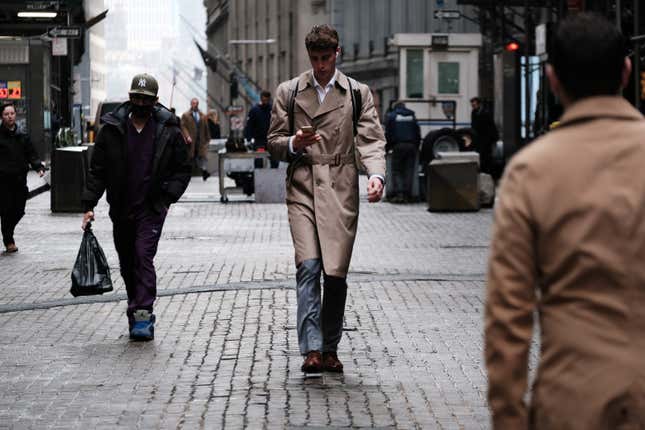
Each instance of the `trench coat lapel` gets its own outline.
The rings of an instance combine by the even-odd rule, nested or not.
[[[345,99],[345,95],[344,91],[340,90],[336,84],[333,89],[327,94],[322,104],[320,105],[315,113],[315,117],[321,116],[336,109],[340,108],[344,106]]]
[[[319,106],[319,102],[313,81],[313,76],[311,72],[305,72],[300,76],[298,84],[298,92],[294,103],[299,106],[310,119],[313,119]]]
[[[301,108],[310,119],[314,118],[319,107],[320,106],[315,88],[312,86],[308,86],[308,87],[298,91],[298,94],[295,101],[297,105]]]

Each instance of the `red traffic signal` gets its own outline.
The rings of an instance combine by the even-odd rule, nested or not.
[[[505,48],[506,51],[513,52],[519,50],[519,43],[518,43],[515,41],[509,41],[511,42],[506,43]]]

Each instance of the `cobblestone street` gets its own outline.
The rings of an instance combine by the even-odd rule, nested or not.
[[[165,225],[156,260],[158,288],[156,339],[146,344],[128,341],[124,286],[120,276],[105,201],[99,205],[94,230],[110,262],[115,291],[104,296],[73,298],[69,293],[71,271],[81,239],[81,214],[51,214],[47,192],[27,202],[27,214],[15,232],[20,253],[0,257],[0,428],[186,428],[384,428],[465,429],[490,427],[482,349],[484,282],[493,211],[488,209],[473,213],[429,213],[423,205],[368,204],[363,194],[359,229],[350,272],[344,336],[338,352],[346,373],[304,380],[296,335],[295,267],[285,205],[257,204],[232,198],[230,204],[220,204],[216,181],[194,178],[182,201],[171,208]]]

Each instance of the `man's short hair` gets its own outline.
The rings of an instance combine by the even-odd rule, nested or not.
[[[269,97],[271,97],[271,93],[269,91],[265,90],[264,89],[261,93],[261,97],[271,98]]]
[[[473,102],[477,102],[477,103],[481,104],[481,99],[478,97],[474,97],[470,99],[471,104]]]
[[[7,102],[5,103],[0,105],[0,116],[4,113],[5,109],[9,107],[13,107],[15,111],[15,104],[12,102]]]
[[[330,49],[337,50],[339,43],[339,37],[337,31],[332,27],[326,24],[315,25],[306,36],[305,40],[305,44],[308,51],[321,51]]]
[[[586,12],[573,15],[563,20],[556,28],[549,53],[549,62],[567,94],[574,99],[600,95],[616,95],[621,85],[622,72],[626,54],[626,46],[625,39],[617,27],[600,15]]]

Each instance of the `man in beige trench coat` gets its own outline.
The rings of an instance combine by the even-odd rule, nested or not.
[[[206,181],[210,174],[207,169],[207,165],[208,147],[210,139],[210,135],[207,118],[199,109],[199,100],[194,97],[191,101],[191,108],[182,114],[181,119],[181,128],[184,135],[189,146],[189,156],[201,171],[203,180]]]
[[[355,152],[369,175],[368,200],[376,203],[382,196],[385,173],[385,138],[376,111],[371,93],[367,86],[350,80],[335,67],[339,41],[337,31],[328,25],[314,26],[304,40],[313,69],[294,79],[283,83],[277,88],[267,145],[273,159],[289,162],[286,199],[297,268],[297,327],[300,350],[305,357],[302,369],[305,373],[322,371],[343,372],[343,366],[336,353],[341,336],[347,288],[346,279],[357,227],[359,204],[358,173]],[[362,102],[357,120],[355,140],[351,92],[354,88],[360,90]],[[293,106],[293,133],[290,132],[288,109],[290,90],[296,81],[298,85]],[[324,293],[321,307],[320,290],[321,270],[324,275]]]
[[[489,380],[488,396],[495,429],[644,429],[645,423],[645,123],[641,114],[618,94],[630,78],[631,66],[620,31],[601,16],[583,13],[564,20],[556,30],[549,53],[547,78],[565,110],[558,127],[517,154],[508,166],[501,183],[490,255],[485,323],[485,354]],[[535,310],[539,319],[541,347],[536,379],[533,385],[530,408],[522,402],[527,390],[527,364]]]

